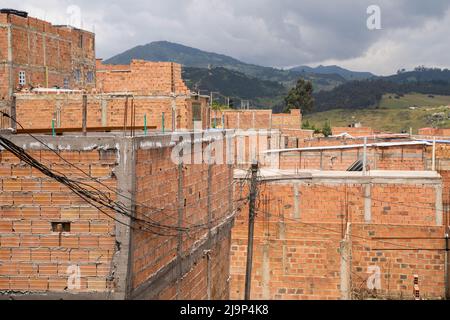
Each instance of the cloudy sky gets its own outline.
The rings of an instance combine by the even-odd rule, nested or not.
[[[282,67],[300,65],[337,64],[354,70],[369,71],[379,74],[391,74],[402,68],[410,69],[419,65],[442,67],[450,67],[450,0],[444,0],[233,0],[51,0],[2,0],[1,6],[25,10],[33,16],[46,19],[56,24],[66,24],[69,20],[73,24],[82,23],[83,28],[97,32],[97,57],[107,58],[135,46],[159,40],[168,40],[208,51],[226,54],[247,62],[268,66]],[[381,10],[381,30],[368,30],[367,25],[369,5],[378,5]]]

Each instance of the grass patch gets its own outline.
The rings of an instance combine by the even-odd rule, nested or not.
[[[397,99],[392,95],[385,95],[380,104],[379,108],[374,108],[358,110],[338,109],[306,115],[304,117],[304,121],[308,120],[311,125],[322,126],[326,121],[330,121],[332,126],[347,126],[355,122],[360,122],[365,126],[371,127],[377,130],[387,131],[396,133],[407,132],[412,128],[415,134],[419,128],[434,126],[441,127],[450,127],[450,106],[450,96],[439,96],[429,97],[428,95],[414,94],[409,94]],[[442,117],[437,120],[433,115],[440,114]]]

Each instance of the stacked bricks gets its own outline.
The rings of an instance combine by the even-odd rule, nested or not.
[[[218,126],[221,126],[222,118],[223,116],[225,129],[239,129],[243,130],[256,129],[301,129],[302,118],[301,111],[296,109],[287,114],[272,114],[272,110],[233,110],[215,111],[211,112],[212,121],[216,120]]]
[[[369,179],[369,184],[343,179],[338,179],[330,177],[301,180],[280,179],[263,181],[257,201],[257,215],[255,227],[252,285],[252,299],[339,299],[343,297],[342,280],[348,278],[349,297],[354,299],[377,298],[413,299],[413,279],[416,273],[422,280],[421,293],[424,298],[438,299],[444,296],[444,259],[445,253],[444,228],[436,219],[440,180],[435,178],[425,181],[420,179],[399,181],[388,178]],[[247,207],[237,218],[233,232],[231,252],[231,299],[242,299],[244,294],[248,222]],[[380,287],[376,291],[368,289],[368,281],[375,271],[380,271]],[[248,188],[235,188],[235,199],[248,194]],[[351,250],[346,253],[341,245],[346,242]],[[347,263],[350,268],[344,272],[342,266]],[[410,204],[418,204],[419,208],[411,208]],[[370,210],[370,221],[367,220],[367,210]],[[392,237],[393,239],[382,240],[377,238]],[[367,185],[371,188],[367,194]]]
[[[81,199],[64,186],[21,162],[13,155],[6,151],[0,151],[0,227],[1,231],[0,242],[0,291],[19,292],[106,292],[112,284],[107,280],[111,274],[111,260],[115,250],[115,226],[114,221]],[[112,173],[116,160],[116,153],[95,151],[63,151],[60,155],[112,188],[116,188],[116,181]],[[89,179],[48,150],[33,150],[29,153],[51,169],[83,182],[92,183]],[[68,290],[69,276],[79,267],[80,274],[80,287],[72,290]],[[52,223],[61,223],[70,222],[70,232],[56,232],[52,228]]]
[[[116,66],[112,67],[107,65],[103,65],[100,61],[97,61],[97,89],[101,92],[127,92],[142,95],[168,95],[173,93],[179,95],[189,95],[190,93],[181,76],[181,64],[166,62],[149,62],[141,60],[133,60],[129,66]]]
[[[292,109],[289,114],[273,114],[272,117],[272,128],[283,129],[301,129],[302,125],[302,117],[301,110],[297,109]]]
[[[73,89],[93,89],[95,85],[95,35],[89,32],[73,28],[56,26],[44,21],[31,17],[25,18],[10,14],[1,14],[1,19],[5,23],[0,28],[0,61],[1,67],[0,96],[4,99],[10,99],[9,90],[16,91],[19,85],[19,71],[25,71],[26,79],[26,85],[23,89],[29,89],[37,87],[64,87],[65,81]],[[8,61],[8,32],[11,32],[11,46],[12,61]],[[94,78],[92,82],[87,81],[87,72],[92,72]],[[77,69],[80,73],[80,79],[76,80],[74,74]],[[10,87],[9,78],[10,72],[12,77]]]

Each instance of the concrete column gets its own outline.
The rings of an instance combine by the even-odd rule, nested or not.
[[[269,252],[270,246],[267,242],[267,244],[264,244],[262,250],[263,250],[262,259],[261,271],[262,275],[262,299],[266,300],[270,300],[271,299],[270,294],[270,257]]]
[[[178,188],[177,192],[178,208],[178,227],[182,227],[183,218],[184,212],[184,197],[183,188],[184,180],[183,163],[178,164]],[[180,294],[182,277],[183,273],[182,258],[183,242],[182,244],[183,238],[183,233],[180,231],[178,231],[177,242],[177,261],[176,272],[177,276],[176,293],[176,299],[179,300],[181,299]]]
[[[10,121],[11,127],[15,133],[17,130],[17,124],[16,122],[12,120],[13,119],[16,120],[17,113],[16,110],[16,97],[14,96],[12,96],[11,107],[11,113],[10,113],[12,119],[11,119]]]
[[[207,208],[208,230],[208,241],[207,264],[207,299],[210,300],[212,299],[212,280],[211,255],[210,255],[212,247],[212,238],[211,234],[212,226],[212,211],[211,207],[212,195],[211,196],[212,188],[212,165],[208,165],[208,174],[207,181],[208,179],[207,192]]]
[[[300,207],[299,202],[300,200],[299,185],[300,184],[296,183],[294,185],[294,217],[295,219],[299,219],[300,217]]]
[[[56,103],[56,126],[59,128],[61,128],[61,103],[62,102],[58,101]]]
[[[133,246],[131,236],[131,219],[118,213],[114,218],[123,223],[115,222],[116,234],[116,241],[118,249],[113,257],[112,261],[113,269],[111,273],[117,281],[117,286],[115,290],[115,298],[119,300],[127,299],[131,296],[132,288],[132,278]],[[117,179],[117,188],[124,197],[120,197],[120,201],[135,215],[135,207],[133,203],[135,199],[135,159],[134,144],[132,140],[126,139],[118,139],[120,153],[119,154],[118,165],[115,171]]]
[[[8,57],[9,77],[9,90],[8,88],[9,93],[9,97],[13,97],[12,96],[14,92],[13,73],[12,66],[13,68],[13,57],[12,40],[12,36],[11,25],[8,25],[7,30],[8,51]]]
[[[443,194],[442,185],[436,185],[435,188],[436,195],[435,196],[436,201],[435,205],[436,209],[436,225],[439,226],[443,226],[443,215],[444,217],[443,208]]]
[[[252,114],[252,128],[255,129],[255,111],[253,111]]]
[[[323,170],[323,151],[321,151],[320,154],[320,170]]]
[[[351,300],[351,224],[348,222],[345,238],[341,241],[340,246],[341,265],[340,270],[340,282],[341,300]]]
[[[108,125],[108,119],[107,114],[108,108],[108,104],[107,100],[103,99],[101,101],[101,118],[102,126],[105,127]]]
[[[371,209],[372,205],[371,196],[371,184],[369,183],[363,186],[364,192],[364,213],[365,223],[371,223]]]

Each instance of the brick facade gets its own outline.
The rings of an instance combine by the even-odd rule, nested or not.
[[[252,290],[252,299],[360,299],[370,297],[382,298],[413,299],[414,275],[418,275],[421,298],[442,298],[444,294],[444,264],[445,248],[442,205],[442,183],[438,174],[423,172],[417,175],[387,174],[380,172],[372,172],[370,177],[363,177],[359,174],[342,173],[338,176],[312,172],[312,177],[275,177],[265,172],[257,204]],[[231,266],[231,298],[243,299],[247,234],[248,212],[244,211],[237,219],[233,232]],[[381,288],[375,292],[368,289],[367,282],[373,270],[380,270]],[[248,191],[236,188],[237,197]],[[423,209],[415,210],[408,206],[420,204]],[[387,236],[392,239],[379,239]]]
[[[91,89],[95,87],[95,35],[90,32],[66,26],[55,26],[48,22],[31,17],[25,18],[12,14],[0,14],[0,99],[9,100],[13,93],[25,89],[40,87],[56,87],[74,89]],[[25,80],[25,85],[19,83],[19,72],[24,72]]]
[[[419,135],[424,136],[436,136],[449,137],[450,135],[450,129],[446,128],[421,128],[418,133]]]
[[[181,77],[181,65],[176,63],[166,62],[151,62],[140,60],[133,60],[130,65],[125,66],[109,65],[102,64],[101,60],[97,60],[97,91],[107,93],[116,92],[126,92],[138,95],[168,95],[172,94],[179,95],[188,95],[190,92]]]
[[[132,212],[136,209],[136,216],[162,225],[192,227],[187,233],[173,229],[149,229],[166,235],[160,235],[137,228],[138,224],[114,212],[107,211],[116,221],[75,195],[65,187],[20,162],[16,157],[5,151],[0,152],[0,290],[5,296],[18,295],[33,298],[44,294],[50,298],[151,299],[167,298],[204,299],[224,299],[228,297],[229,257],[231,230],[233,221],[232,184],[233,178],[232,167],[225,165],[187,165],[180,167],[171,161],[172,146],[170,135],[135,138],[121,138],[105,135],[96,138],[76,137],[40,137],[59,150],[60,155],[109,187],[120,191],[121,196],[96,183],[27,136],[11,135],[10,139],[30,152],[34,157],[54,170],[73,178],[97,187],[120,201]],[[74,289],[68,288],[71,271],[80,270],[81,287]],[[54,223],[70,223],[70,231],[60,232],[54,230]]]
[[[214,123],[214,118],[218,128],[222,126],[222,119],[226,129],[238,129],[242,130],[257,129],[301,129],[302,123],[302,116],[301,111],[297,109],[293,109],[290,113],[284,114],[272,114],[272,110],[234,110],[212,111],[211,114],[212,119],[210,123]]]
[[[331,147],[306,148],[297,150],[278,152],[279,156],[279,169],[291,169],[306,170],[310,169],[323,170],[341,170],[345,171],[358,160],[362,160],[364,149],[361,144],[357,147],[341,148],[337,147],[334,149]],[[427,146],[421,143],[414,145],[395,145],[383,147],[371,146],[367,146],[367,159],[368,169],[373,170],[405,170],[418,171],[427,170],[426,162],[427,160]]]
[[[131,127],[131,106],[133,101],[136,110],[135,115],[135,126],[143,128],[145,115],[147,119],[147,126],[161,130],[163,123],[163,112],[164,114],[164,126],[166,131],[179,130],[190,130],[194,129],[193,104],[198,104],[201,118],[201,128],[205,129],[208,125],[208,116],[209,108],[205,99],[188,96],[173,97],[169,96],[133,96],[106,94],[88,94],[87,99],[87,128],[107,129],[113,127],[123,127],[125,123],[125,114],[127,114],[127,126]],[[16,94],[16,116],[18,121],[27,129],[51,130],[54,119],[56,128],[66,129],[77,128],[81,129],[82,125],[83,95],[79,94]],[[128,98],[128,109],[126,107]]]
[[[346,133],[352,136],[353,137],[357,137],[374,135],[375,133],[373,129],[368,127],[333,127],[332,130],[332,134],[334,135],[338,135]]]

